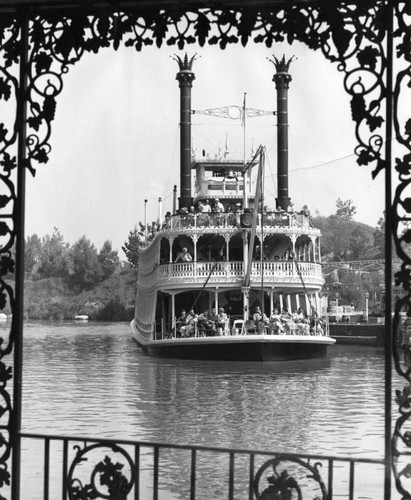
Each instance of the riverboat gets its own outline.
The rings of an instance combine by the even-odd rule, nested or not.
[[[320,247],[320,231],[312,226],[307,210],[295,212],[288,193],[288,120],[287,105],[290,61],[273,59],[277,73],[273,77],[277,88],[278,192],[275,211],[265,208],[263,187],[265,154],[263,146],[248,160],[231,160],[224,156],[212,159],[204,154],[199,158],[192,154],[191,141],[191,87],[195,76],[192,69],[194,59],[176,57],[179,67],[177,78],[180,88],[180,130],[181,136],[180,195],[177,209],[177,194],[174,188],[173,212],[166,214],[165,220],[149,232],[145,222],[145,234],[139,250],[138,272],[135,315],[131,325],[132,334],[138,345],[149,355],[171,358],[246,361],[274,361],[325,357],[329,346],[336,342],[328,334],[328,325],[318,316],[320,291],[323,284]],[[240,111],[244,122],[248,112],[244,104]]]

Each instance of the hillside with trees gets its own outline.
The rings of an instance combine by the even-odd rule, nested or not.
[[[383,289],[384,279],[384,266],[381,261],[384,257],[384,229],[385,219],[383,213],[375,228],[368,225],[354,220],[356,208],[351,200],[343,201],[339,198],[336,202],[336,212],[328,217],[318,216],[312,218],[312,224],[322,231],[322,244],[321,248],[324,280],[323,293],[328,296],[330,302],[335,301],[338,296],[340,305],[351,305],[360,310],[364,308],[366,294],[368,294],[371,311],[377,313],[380,307],[379,303]],[[347,262],[357,261],[354,265]],[[360,265],[363,260],[365,265]]]
[[[100,250],[84,235],[72,245],[66,243],[58,228],[54,228],[53,234],[41,238],[36,234],[27,237],[25,247],[25,317],[33,319],[72,319],[79,314],[88,314],[90,318],[104,320],[129,320],[133,317],[136,271],[129,264],[121,263],[117,251],[113,250],[111,242],[107,239]]]

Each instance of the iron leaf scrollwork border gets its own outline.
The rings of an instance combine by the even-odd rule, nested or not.
[[[119,10],[112,8],[66,10],[64,14],[57,10],[31,11],[29,26],[29,45],[27,73],[28,85],[26,100],[28,105],[27,130],[27,155],[24,166],[34,175],[37,168],[48,162],[51,149],[52,125],[55,115],[58,98],[64,88],[64,75],[87,53],[96,53],[103,48],[125,46],[140,51],[146,46],[155,45],[160,48],[164,44],[184,49],[196,42],[200,45],[217,45],[223,50],[231,44],[240,43],[244,46],[251,42],[271,47],[278,42],[302,42],[312,49],[321,51],[326,59],[336,64],[343,77],[345,88],[351,98],[351,107],[357,141],[356,153],[358,165],[372,165],[374,177],[387,165],[383,155],[384,133],[384,103],[387,93],[385,85],[387,58],[384,47],[388,1],[368,1],[359,2],[319,3],[312,2],[284,7],[268,2],[257,8],[252,7],[187,10],[170,7],[158,9],[154,2],[143,10],[136,7]],[[12,313],[16,311],[12,287],[7,279],[13,271],[13,248],[19,221],[15,218],[16,189],[15,184],[17,129],[16,114],[11,113],[11,125],[0,123],[0,176],[3,188],[0,197],[0,236],[4,242],[0,250],[0,310],[9,303]],[[19,56],[21,47],[21,26],[14,16],[0,17],[0,107],[17,101]],[[398,103],[406,82],[410,79],[409,57],[411,42],[409,19],[411,12],[406,2],[397,2],[396,14],[398,21],[397,37],[402,39],[397,48],[398,56],[406,66],[398,77],[395,93]],[[408,150],[397,164],[401,183],[397,190],[394,207],[411,210],[411,205],[403,195],[409,183],[411,120],[401,125],[396,117],[396,132],[399,143]],[[8,339],[1,339],[0,356],[0,427],[10,430],[12,409],[7,388],[11,368],[4,363],[4,357],[13,350],[13,325]],[[396,279],[409,291],[409,258],[403,250],[403,243],[407,243],[408,231],[402,233],[396,232],[396,243],[403,265]],[[0,457],[0,470],[6,470],[10,451],[9,441],[5,438],[0,440],[0,451],[6,450]],[[9,479],[0,473],[0,489]],[[396,218],[399,227],[402,221],[398,212]],[[409,306],[409,295],[405,303]]]

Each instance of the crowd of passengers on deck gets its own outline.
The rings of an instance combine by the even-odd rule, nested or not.
[[[227,226],[241,227],[241,216],[244,212],[241,203],[236,203],[235,205],[229,204],[225,207],[219,198],[215,198],[210,205],[208,198],[199,202],[194,206],[180,208],[177,212],[178,219],[182,227],[193,227],[197,225],[201,227],[216,226],[222,225],[224,221],[223,215],[226,215]],[[264,224],[277,224],[284,218],[288,222],[289,216],[298,214],[309,218],[310,212],[305,204],[300,212],[295,212],[293,204],[291,202],[287,210],[280,209],[272,210],[265,205],[263,209]],[[170,212],[167,212],[163,223],[160,229],[168,229],[172,227],[172,223],[173,217]]]
[[[252,316],[249,320],[245,321],[241,331],[235,333],[233,328],[230,329],[230,318],[223,308],[207,310],[200,314],[195,313],[192,308],[187,314],[186,309],[182,309],[180,315],[175,321],[175,328],[169,337],[184,338],[195,337],[224,336],[236,334],[259,334],[282,335],[317,335],[321,336],[325,334],[325,322],[317,313],[314,308],[311,315],[307,316],[305,312],[301,307],[293,313],[288,312],[287,308],[282,308],[281,314],[276,307],[269,317],[261,311],[261,307],[256,307]]]
[[[157,231],[175,228],[175,224],[182,228],[199,227],[218,227],[226,224],[229,227],[241,228],[241,216],[244,212],[241,203],[229,204],[225,207],[216,197],[211,205],[207,199],[203,202],[198,202],[196,206],[184,207],[180,208],[174,216],[168,211],[162,224],[155,221],[145,227],[140,223],[141,228],[138,233],[146,243],[151,241],[155,238]],[[287,210],[280,209],[272,210],[264,205],[263,214],[264,224],[268,226],[286,225],[297,216],[302,216],[306,221],[309,220],[310,212],[305,204],[300,211],[295,211],[291,202]]]

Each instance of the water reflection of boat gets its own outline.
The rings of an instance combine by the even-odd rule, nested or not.
[[[177,75],[181,92],[181,166],[179,210],[174,196],[173,214],[168,213],[164,222],[149,233],[145,223],[145,237],[140,249],[135,317],[131,323],[132,333],[139,346],[148,354],[162,357],[192,359],[270,361],[324,357],[335,340],[329,337],[327,325],[317,315],[319,299],[318,294],[322,285],[320,246],[320,231],[311,225],[308,211],[295,212],[288,194],[288,129],[287,96],[291,77],[288,72],[290,61],[274,59],[278,112],[278,195],[275,211],[264,206],[263,188],[264,170],[264,148],[260,147],[251,160],[238,161],[220,157],[212,160],[204,154],[201,158],[191,157],[191,88],[194,77],[192,70],[193,59],[186,58],[176,58],[180,70]],[[244,122],[250,111],[245,105],[238,109]],[[251,176],[252,169],[257,169],[256,181]],[[192,197],[192,185],[196,193]]]

